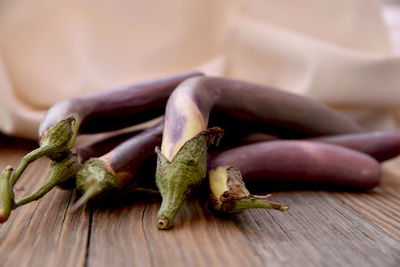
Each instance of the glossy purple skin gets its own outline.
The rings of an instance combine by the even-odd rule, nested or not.
[[[163,121],[153,127],[149,128],[127,140],[121,143],[104,156],[109,158],[108,162],[108,166],[112,168],[115,173],[122,172],[129,174],[134,177],[141,164],[147,159],[154,155],[155,155],[155,147],[161,144],[163,125]]]
[[[237,80],[215,77],[208,77],[196,77],[188,79],[179,85],[168,100],[165,117],[166,125],[172,125],[169,129],[165,129],[165,133],[167,133],[171,144],[176,144],[181,136],[185,125],[186,121],[180,110],[177,99],[180,94],[185,94],[191,99],[199,109],[203,117],[204,121],[208,121],[209,113],[213,110],[223,113],[225,115],[248,121],[252,123],[266,125],[274,125],[296,131],[312,135],[327,135],[351,133],[358,133],[362,131],[359,125],[348,117],[316,101],[297,95],[265,86]]]
[[[382,162],[391,159],[400,155],[400,132],[370,132],[366,133],[349,134],[314,137],[302,140],[313,142],[322,142],[345,147],[365,153],[376,159],[377,161]],[[273,136],[257,131],[251,132],[251,130],[240,134],[240,139],[236,141],[236,145],[243,145],[267,141],[272,141],[287,138],[281,138],[282,136],[287,137],[289,133],[283,132]],[[296,138],[290,137],[287,139],[302,139],[301,137]]]
[[[84,144],[75,148],[75,152],[77,156],[79,163],[82,164],[86,162],[89,159],[93,157],[99,157],[107,153],[122,143],[131,138],[143,132],[143,130],[135,130],[104,138],[94,142]]]
[[[157,117],[163,114],[168,98],[175,88],[183,81],[194,76],[204,75],[200,72],[195,71],[191,71],[134,84],[126,87],[86,95],[76,98],[68,99],[55,104],[48,111],[39,128],[39,140],[52,127],[60,121],[66,119],[72,115],[77,119],[82,121],[80,133],[91,133],[102,132],[121,128],[143,122]]]
[[[303,141],[274,141],[251,144],[219,152],[210,153],[208,161],[208,169],[220,166],[232,165],[241,171],[244,182],[259,182],[266,181],[280,184],[287,183],[320,184],[324,185],[341,186],[357,189],[369,189],[379,184],[382,173],[379,163],[371,157],[365,154],[350,149],[329,144]]]
[[[141,133],[144,130],[136,130],[128,132],[109,137],[106,137],[97,141],[84,144],[74,148],[74,153],[76,156],[78,165],[82,165],[88,160],[95,157],[99,157],[107,153],[114,148],[123,142]],[[72,178],[59,184],[58,183],[58,187],[68,190],[74,189],[76,185],[75,178]]]
[[[318,142],[328,143],[338,145],[357,150],[364,153],[369,155],[375,159],[380,162],[391,159],[399,155],[400,155],[400,132],[370,132],[372,133],[349,134],[345,135],[331,136],[327,136],[315,138],[308,139],[309,141]]]

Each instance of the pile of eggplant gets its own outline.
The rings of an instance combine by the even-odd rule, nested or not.
[[[207,184],[210,207],[218,213],[237,213],[249,208],[265,208],[286,211],[288,206],[266,200],[268,196],[251,195],[244,184],[260,183],[267,192],[269,186],[278,184],[319,185],[355,190],[368,190],[379,184],[382,174],[380,162],[396,157],[400,152],[400,134],[396,132],[379,132],[367,133],[352,119],[321,103],[295,94],[244,81],[207,76],[195,70],[139,83],[125,87],[69,99],[57,103],[49,109],[39,128],[39,147],[26,155],[14,172],[11,166],[4,168],[0,178],[0,193],[2,204],[0,211],[0,221],[5,223],[13,209],[39,199],[56,186],[65,189],[77,189],[82,195],[73,205],[72,210],[82,207],[88,200],[100,198],[127,188],[142,188],[142,175],[154,181],[162,198],[157,223],[158,229],[169,229],[182,203],[200,185]],[[48,157],[51,161],[48,179],[37,189],[27,196],[16,200],[14,196],[14,187],[28,165],[41,157]],[[129,131],[79,146],[73,145],[79,135],[107,132],[124,128],[159,118],[159,122],[145,129]]]

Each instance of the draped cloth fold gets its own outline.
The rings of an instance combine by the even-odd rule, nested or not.
[[[236,1],[230,0],[204,0],[200,1],[170,0],[149,1],[129,0],[102,1],[97,0],[77,1],[47,0],[39,1],[0,1],[0,133],[35,139],[38,126],[46,110],[57,101],[90,92],[104,90],[155,77],[192,69],[200,69],[208,74],[236,78],[260,83],[309,96],[341,109],[357,119],[369,130],[397,129],[397,107],[400,103],[400,90],[396,89],[400,82],[400,59],[391,45],[379,4],[373,0],[340,0],[330,1],[308,0],[277,1],[269,0]]]

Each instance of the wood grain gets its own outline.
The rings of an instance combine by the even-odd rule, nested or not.
[[[54,190],[38,201],[15,210],[7,222],[0,226],[0,266],[189,266],[370,266],[391,267],[400,265],[400,177],[387,170],[381,185],[368,193],[301,191],[274,193],[273,200],[291,205],[292,209],[286,213],[263,210],[251,210],[229,218],[219,218],[212,215],[201,201],[191,200],[185,203],[173,228],[168,231],[157,231],[155,219],[159,204],[158,200],[137,201],[122,199],[126,204],[113,204],[102,208],[91,206],[69,214],[68,209],[76,197],[72,192]],[[36,142],[10,138],[0,135],[0,168],[10,165],[16,166],[23,155],[36,146]],[[28,170],[17,184],[17,196],[25,195],[47,178],[48,160],[41,160]],[[399,3],[389,0],[380,0],[384,5],[383,14],[389,27],[391,39],[395,52],[400,52]]]
[[[8,221],[0,227],[0,266],[11,266],[197,266],[395,266],[400,264],[399,211],[399,191],[400,178],[389,174],[384,177],[382,185],[367,193],[308,191],[275,192],[271,200],[291,205],[292,209],[288,212],[261,210],[249,210],[239,215],[223,218],[214,216],[206,207],[202,200],[192,199],[185,202],[172,229],[167,231],[159,231],[156,226],[156,216],[160,203],[158,198],[138,198],[133,195],[118,194],[108,202],[92,203],[87,207],[70,214],[69,208],[76,197],[73,192],[53,190],[40,200],[15,210]],[[10,164],[15,166],[26,152],[34,147],[33,143],[0,137],[0,169]],[[32,165],[17,184],[17,195],[24,196],[46,178],[49,164],[48,159],[42,159]]]
[[[353,209],[357,213],[378,225],[389,234],[399,239],[400,237],[400,178],[397,174],[400,167],[400,159],[396,160],[385,164],[387,168],[384,168],[385,174],[379,187],[376,188],[367,193],[336,193],[335,195],[345,204]],[[394,167],[398,168],[396,172],[390,170]]]
[[[62,264],[62,266],[84,266],[86,259],[89,225],[89,215],[81,211],[73,214],[66,212],[73,197],[73,193],[59,190],[54,190],[38,201],[31,203],[12,212],[8,221],[0,226],[0,266],[56,266]],[[27,194],[47,178],[47,172],[50,160],[40,158],[34,165],[30,166],[26,172],[17,183],[16,196],[22,196]],[[34,147],[33,143],[23,140],[3,138],[0,144],[0,169],[8,165],[16,166],[24,154]]]
[[[156,215],[161,202],[157,199],[135,203],[128,207],[108,208],[104,210],[94,209],[91,240],[89,249],[90,253],[88,266],[110,266],[112,255],[124,255],[118,261],[118,266],[207,266],[211,264],[215,266],[234,266],[238,263],[255,266],[262,266],[261,261],[253,251],[249,248],[247,240],[235,226],[231,220],[217,218],[211,215],[200,201],[193,200],[185,202],[173,228],[168,231],[158,231]],[[101,255],[106,242],[112,243],[105,255]]]
[[[292,208],[288,213],[280,213],[263,210],[250,210],[238,216],[235,221],[252,244],[253,249],[257,251],[264,261],[272,266],[380,266],[393,266],[400,261],[400,251],[399,240],[387,234],[370,221],[362,217],[346,206],[331,193],[320,191],[298,191],[294,192],[274,194],[274,198],[279,202],[289,204]]]

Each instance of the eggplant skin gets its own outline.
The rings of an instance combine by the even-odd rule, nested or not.
[[[231,122],[229,123],[224,123],[229,127],[223,127],[226,133],[224,136],[223,142],[224,147],[236,145],[245,145],[259,142],[272,141],[280,139],[302,139],[306,141],[327,143],[349,148],[369,155],[378,161],[381,162],[392,159],[400,155],[400,132],[392,131],[383,131],[336,135],[320,136],[316,137],[302,138],[296,132],[290,131],[283,131],[279,129],[281,132],[274,131],[275,136],[258,131],[253,131],[257,125],[251,125],[251,123],[244,124],[243,122],[239,122],[235,125]],[[238,131],[232,127],[239,127]],[[269,133],[272,131],[265,131]]]
[[[314,136],[357,133],[364,131],[355,121],[341,113],[317,101],[298,95],[281,90],[262,85],[244,81],[220,77],[201,76],[188,79],[181,83],[170,96],[165,111],[165,125],[161,150],[170,161],[185,142],[207,128],[210,116],[217,112],[226,116],[264,126],[274,126],[303,134],[307,136]]]
[[[50,107],[40,125],[38,135],[40,141],[47,131],[60,121],[67,119],[71,116],[78,121],[82,123],[79,130],[80,133],[95,133],[114,130],[146,121],[161,116],[164,112],[166,103],[170,95],[181,82],[191,77],[205,75],[197,71],[188,71],[172,75],[136,83],[131,85],[94,93],[83,95],[79,97],[67,99],[59,102]]]
[[[350,148],[362,152],[371,156],[380,162],[391,159],[399,155],[400,155],[400,132],[375,132],[354,134],[350,134],[331,136],[325,136],[316,138],[308,139],[311,141],[327,143],[338,145]]]
[[[326,185],[345,187],[356,189],[369,189],[378,185],[381,179],[382,173],[380,164],[370,156],[354,150],[330,144],[304,141],[274,141],[270,142],[264,142],[247,145],[223,151],[218,151],[214,152],[209,155],[208,164],[209,169],[215,168],[219,166],[231,165],[237,168],[241,171],[244,182],[270,182],[278,184],[291,183]]]

